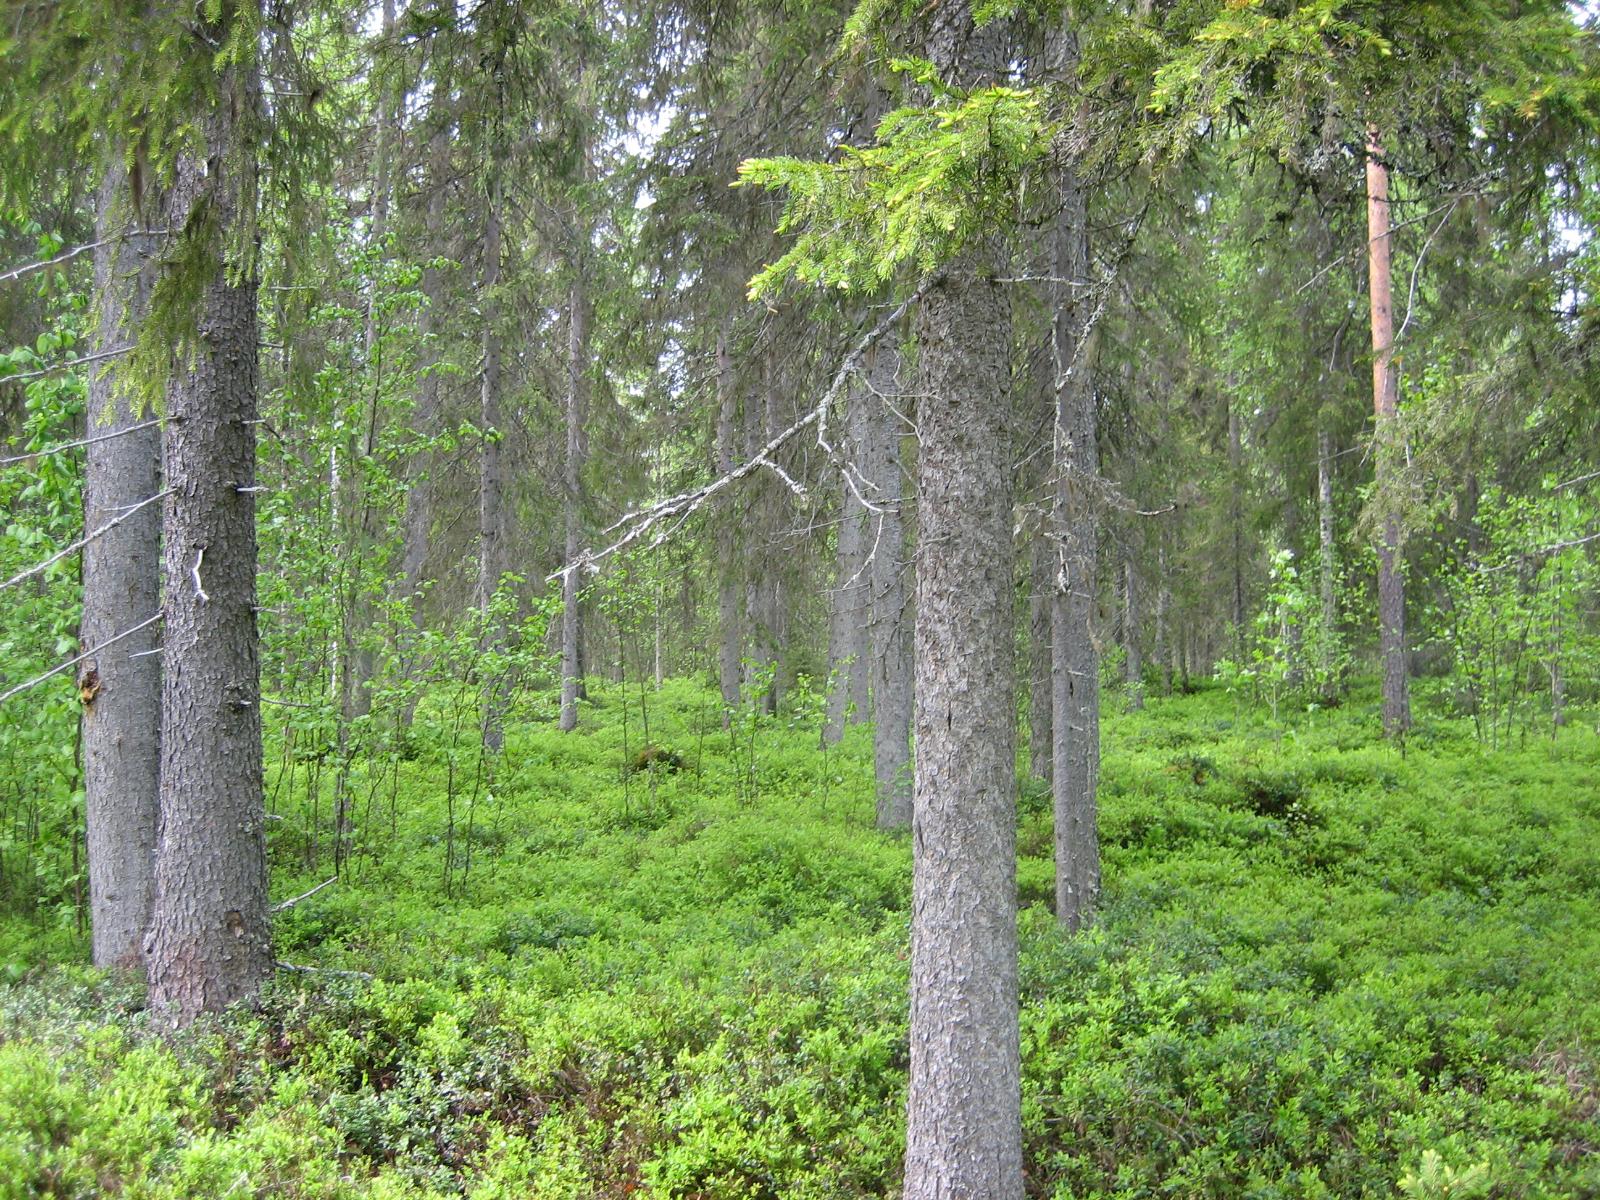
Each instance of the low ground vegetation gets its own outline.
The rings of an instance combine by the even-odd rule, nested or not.
[[[653,755],[642,753],[637,696],[597,687],[576,737],[539,722],[509,730],[503,759],[458,761],[423,709],[404,756],[352,768],[345,833],[309,766],[269,752],[275,895],[297,896],[324,878],[340,841],[341,880],[279,914],[278,953],[289,964],[257,1012],[206,1022],[174,1041],[149,1030],[137,987],[87,971],[70,918],[6,929],[0,963],[0,1196],[531,1197],[825,1198],[895,1195],[904,1124],[909,846],[874,830],[866,727],[824,753],[815,723],[767,719],[723,732],[712,693],[681,680],[650,696]],[[1034,1197],[1569,1197],[1600,1196],[1600,898],[1600,738],[1582,723],[1489,753],[1464,719],[1425,722],[1404,752],[1373,739],[1375,696],[1359,692],[1340,709],[1272,723],[1210,690],[1107,720],[1101,809],[1107,891],[1097,927],[1070,940],[1052,922],[1049,796],[1025,785],[1019,808],[1026,1184]]]

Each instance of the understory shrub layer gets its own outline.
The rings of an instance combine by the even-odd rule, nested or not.
[[[0,933],[0,1197],[657,1197],[802,1199],[896,1195],[904,1123],[909,843],[873,830],[869,734],[860,725],[824,753],[814,721],[749,720],[724,733],[711,694],[683,680],[651,694],[649,755],[636,694],[598,688],[575,736],[541,725],[509,730],[504,758],[488,763],[431,733],[425,709],[402,754],[350,770],[340,879],[277,918],[281,972],[258,1011],[217,1018],[172,1041],[151,1033],[137,985],[90,972],[67,922]],[[1377,742],[1374,696],[1279,726],[1204,692],[1107,719],[1101,806],[1106,896],[1095,928],[1067,939],[1052,919],[1049,798],[1025,785],[1019,808],[1025,1140],[1031,1197],[1600,1197],[1600,738],[1584,727],[1491,754],[1448,721],[1418,731],[1406,753]],[[335,770],[269,751],[275,895],[293,897],[332,874]]]

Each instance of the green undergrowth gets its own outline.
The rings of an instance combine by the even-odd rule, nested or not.
[[[678,680],[651,696],[647,742],[637,695],[598,687],[575,736],[544,725],[509,730],[503,757],[481,761],[424,708],[405,753],[352,769],[341,879],[278,916],[279,955],[314,972],[282,972],[258,1012],[221,1018],[169,1043],[149,1032],[138,988],[71,963],[82,948],[59,930],[7,940],[69,957],[0,986],[0,1198],[35,1196],[819,1198],[896,1195],[904,1120],[909,844],[873,830],[867,729],[822,754],[815,721],[769,720],[723,732],[711,694]],[[1096,928],[1067,939],[1052,918],[1049,799],[1025,784],[1019,806],[1025,1134],[1032,1197],[1600,1197],[1600,740],[1587,728],[1489,755],[1452,723],[1419,729],[1405,754],[1374,741],[1371,697],[1282,726],[1205,692],[1107,719],[1101,797],[1106,893]],[[269,752],[275,896],[296,896],[332,874],[334,773]]]

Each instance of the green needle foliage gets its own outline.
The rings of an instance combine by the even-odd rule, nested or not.
[[[795,235],[792,247],[751,279],[750,296],[763,297],[789,281],[848,291],[875,291],[907,269],[924,275],[976,240],[1008,228],[1016,215],[1015,198],[1027,173],[1041,162],[1051,141],[1039,91],[1001,86],[967,91],[946,87],[925,60],[895,59],[893,69],[933,95],[930,105],[895,109],[877,125],[874,144],[864,148],[842,146],[835,161],[821,162],[785,157],[746,160],[739,166],[740,184],[787,192],[778,233]]]

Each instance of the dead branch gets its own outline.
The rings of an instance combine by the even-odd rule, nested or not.
[[[315,895],[325,888],[338,881],[339,877],[336,875],[327,879],[305,892],[274,905],[271,910],[274,913],[282,912]]]
[[[0,704],[25,691],[65,671],[71,667],[97,654],[104,649],[136,633],[161,619],[162,613],[157,614],[89,649],[30,680],[11,689],[0,695]]]
[[[575,571],[595,572],[602,561],[649,538],[647,549],[659,546],[683,526],[684,522],[718,494],[762,469],[777,469],[772,456],[801,432],[816,424],[820,446],[834,456],[826,441],[826,415],[870,349],[911,309],[942,276],[932,276],[862,336],[841,362],[832,382],[817,404],[786,429],[775,435],[746,462],[702,485],[628,513],[602,531],[602,536],[619,535],[599,550],[585,549],[577,558],[546,577],[546,583],[564,579]]]
[[[93,541],[129,519],[141,509],[164,498],[171,490],[164,489],[154,495],[129,507],[119,515],[44,561],[0,583],[0,591],[15,585],[44,572],[51,566],[83,548]]]

